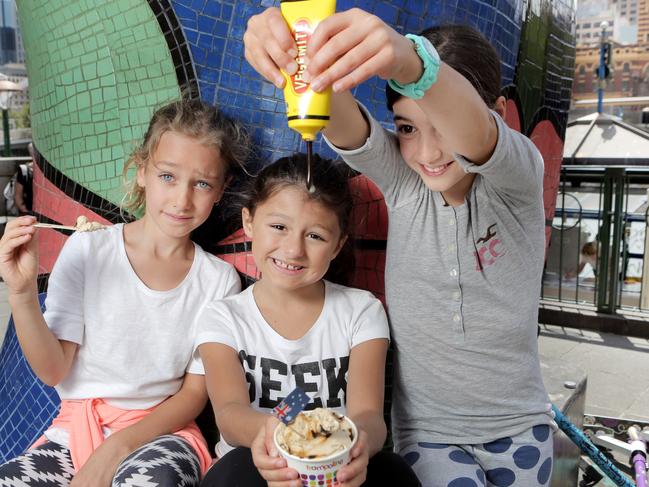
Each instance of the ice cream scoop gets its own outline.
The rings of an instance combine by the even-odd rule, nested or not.
[[[96,221],[90,221],[85,215],[80,215],[77,219],[75,227],[76,227],[77,231],[85,232],[98,230],[101,229],[106,228],[106,225],[100,223]]]
[[[106,225],[95,221],[90,221],[86,216],[81,215],[77,219],[75,226],[69,226],[56,224],[42,223],[37,223],[33,226],[40,228],[48,228],[65,230],[86,232],[93,231],[101,229],[106,228]]]
[[[351,448],[354,438],[354,430],[350,421],[345,417],[330,409],[318,408],[311,411],[301,412],[289,425],[279,424],[276,434],[278,444],[283,450],[290,454],[303,459],[320,459]]]

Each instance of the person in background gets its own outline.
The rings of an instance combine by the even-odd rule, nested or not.
[[[16,175],[15,186],[14,193],[16,207],[20,215],[26,215],[32,213],[33,201],[33,167],[37,156],[34,148],[33,143],[29,143],[28,148],[29,153],[32,160],[23,166],[27,168],[20,167]]]

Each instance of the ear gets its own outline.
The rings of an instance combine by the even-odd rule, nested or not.
[[[136,164],[137,169],[136,172],[136,181],[138,186],[144,189],[146,185],[145,181],[146,163],[145,163],[138,161]]]
[[[242,210],[242,223],[245,235],[250,239],[254,238],[253,237],[252,224],[253,219],[249,209],[244,207]]]
[[[332,260],[334,260],[337,256],[345,244],[348,238],[348,235],[343,235],[339,240],[338,244],[335,249],[334,253],[331,259]]]
[[[507,99],[503,96],[499,96],[494,105],[493,110],[495,111],[504,119],[506,115]]]

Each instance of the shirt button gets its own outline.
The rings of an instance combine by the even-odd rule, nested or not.
[[[455,223],[455,218],[451,218],[453,217],[449,218],[448,222],[449,226],[453,226]]]
[[[457,313],[456,312],[453,316],[453,321],[456,323],[458,323],[460,320],[461,319],[459,314]]]
[[[456,277],[458,273],[456,269],[452,269],[450,272],[450,276],[455,277]]]
[[[450,244],[449,243],[448,248],[450,251],[455,251],[456,247],[455,244]]]
[[[452,295],[453,299],[457,301],[460,300],[461,295],[460,291],[454,291]]]

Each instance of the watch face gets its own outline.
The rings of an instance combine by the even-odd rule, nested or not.
[[[440,58],[438,53],[430,41],[426,37],[420,36],[421,41],[420,45],[423,49],[428,57],[438,62],[439,62]]]

